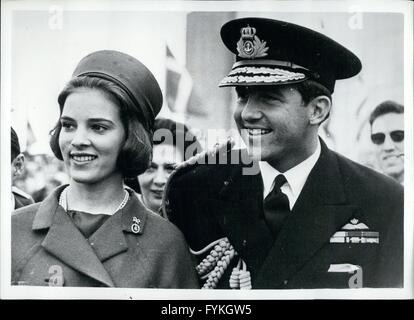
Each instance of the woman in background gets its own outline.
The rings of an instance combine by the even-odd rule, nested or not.
[[[172,224],[147,210],[133,194],[132,190],[124,188],[123,179],[134,177],[144,172],[150,163],[152,148],[152,136],[154,120],[162,105],[162,95],[158,84],[151,72],[134,57],[115,51],[104,50],[92,53],[80,61],[70,81],[59,95],[60,119],[51,134],[50,145],[55,155],[64,162],[70,178],[70,183],[59,187],[42,202],[16,211],[12,221],[12,284],[51,286],[195,288],[198,284],[187,246],[181,233]]]
[[[162,204],[162,200],[165,186],[169,177],[177,164],[187,160],[191,157],[202,151],[201,146],[196,138],[184,124],[175,122],[169,119],[159,118],[155,120],[153,142],[153,153],[151,165],[146,171],[138,176],[138,181],[129,181],[128,184],[139,193],[142,200],[146,207],[157,213],[164,216],[160,209]]]

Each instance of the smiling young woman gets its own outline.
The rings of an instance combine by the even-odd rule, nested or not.
[[[154,119],[160,110],[162,103],[161,90],[151,72],[135,58],[116,51],[99,51],[86,56],[78,65],[70,81],[59,95],[60,115],[59,121],[51,133],[50,145],[57,158],[63,160],[70,177],[69,185],[60,186],[41,203],[16,211],[12,224],[12,284],[47,286],[87,286],[179,288],[196,288],[198,284],[184,238],[175,226],[146,209],[130,189],[124,187],[124,179],[138,176],[146,170],[151,160]]]

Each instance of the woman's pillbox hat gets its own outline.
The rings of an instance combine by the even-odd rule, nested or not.
[[[143,119],[143,125],[149,130],[153,127],[154,119],[161,109],[163,101],[162,93],[158,83],[149,69],[143,64],[135,58],[124,53],[112,50],[104,50],[91,53],[82,59],[78,64],[72,76],[75,77],[85,76],[101,78],[112,82],[116,84],[124,90],[137,107],[137,110]]]
[[[359,73],[362,67],[359,58],[350,51],[338,43],[324,35],[307,28],[287,22],[263,18],[242,18],[227,22],[221,29],[221,38],[228,49],[236,55],[236,60],[230,72],[221,82],[218,86],[240,86],[289,84],[302,82],[309,79],[317,82],[324,86],[332,93],[334,90],[335,80],[349,78]]]

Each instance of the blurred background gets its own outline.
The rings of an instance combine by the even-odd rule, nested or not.
[[[234,104],[234,92],[229,88],[218,88],[218,84],[231,68],[235,58],[222,44],[219,34],[221,26],[230,19],[248,16],[260,16],[293,22],[323,33],[350,49],[361,59],[363,68],[360,74],[350,79],[337,82],[333,98],[333,108],[330,118],[321,128],[320,134],[330,147],[346,156],[367,166],[376,167],[369,138],[368,114],[381,102],[388,99],[403,104],[404,56],[404,16],[399,13],[375,12],[319,12],[311,5],[300,10],[308,12],[287,12],[274,5],[268,9],[252,5],[232,10],[221,10],[217,3],[204,3],[203,7],[196,10],[177,6],[173,10],[160,8],[144,10],[137,1],[131,7],[121,6],[115,0],[100,6],[73,5],[69,2],[51,1],[47,5],[35,6],[29,4],[7,12],[8,21],[1,33],[7,33],[9,44],[1,48],[11,60],[7,62],[9,72],[2,70],[2,81],[8,81],[10,90],[2,92],[2,112],[11,112],[11,123],[19,137],[21,147],[26,156],[26,170],[16,185],[39,201],[56,186],[68,180],[61,162],[54,158],[48,144],[49,132],[59,118],[57,96],[70,77],[78,61],[90,52],[103,49],[110,49],[122,51],[138,58],[152,71],[159,82],[165,98],[160,116],[183,122],[191,128],[205,148],[209,147],[231,135],[239,142],[232,115]],[[2,134],[8,133],[9,128],[2,128]]]

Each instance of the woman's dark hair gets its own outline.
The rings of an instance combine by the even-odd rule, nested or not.
[[[197,139],[195,135],[192,134],[188,127],[181,123],[176,122],[172,120],[164,118],[159,118],[155,120],[154,128],[153,143],[155,145],[166,143],[171,144],[179,150],[183,156],[184,160],[187,160],[191,157],[203,151],[201,145]],[[126,185],[133,189],[136,193],[141,193],[141,189],[137,178],[133,179],[126,179],[125,181]]]
[[[202,151],[202,148],[195,135],[193,135],[185,124],[176,122],[172,120],[164,118],[159,118],[155,120],[154,129],[153,144],[158,145],[164,143],[168,143],[172,145],[178,149],[183,156],[184,160],[187,160],[191,157]]]
[[[117,159],[117,167],[121,172],[125,178],[132,178],[144,172],[148,167],[151,161],[152,153],[152,132],[148,132],[144,127],[137,111],[137,107],[128,96],[125,91],[113,82],[99,78],[87,76],[81,76],[71,79],[59,95],[58,100],[60,108],[60,113],[62,113],[66,99],[71,93],[75,92],[81,88],[87,88],[96,90],[100,90],[116,103],[120,107],[119,112],[125,131],[126,138]],[[59,120],[56,125],[51,131],[50,145],[53,152],[58,159],[63,160],[62,154],[59,145],[59,137],[62,127]]]

